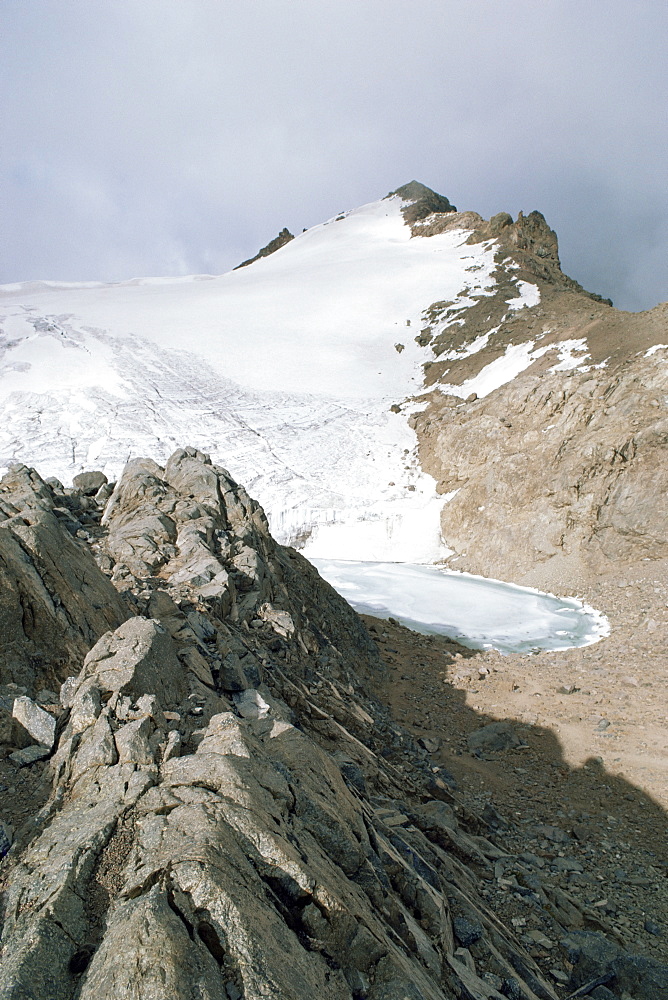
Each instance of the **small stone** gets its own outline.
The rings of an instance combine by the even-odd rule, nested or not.
[[[476,921],[470,920],[462,916],[456,916],[453,920],[453,928],[456,939],[462,947],[467,948],[479,940],[483,934],[483,929],[481,924]]]
[[[567,984],[571,976],[563,970],[559,968],[550,968],[550,973],[554,979],[563,984]]]
[[[662,936],[662,928],[656,923],[650,919],[646,919],[644,923],[644,929],[649,933],[656,936]]]
[[[270,624],[276,633],[284,638],[288,638],[293,635],[295,628],[294,621],[289,613],[276,607],[269,603],[264,603],[258,609],[258,616]]]
[[[531,852],[524,852],[520,855],[520,859],[526,863],[534,867],[541,868],[545,867],[545,860]]]
[[[395,813],[384,817],[383,818],[383,823],[390,828],[407,825],[410,823],[409,817],[401,813]]]
[[[482,817],[489,826],[496,829],[509,829],[509,824],[497,811],[489,802],[484,807],[482,813]]]
[[[253,689],[248,689],[239,694],[233,694],[233,700],[239,713],[243,718],[250,719],[262,719],[266,717],[270,711],[270,707],[262,697],[258,691]]]
[[[105,504],[111,496],[114,490],[114,484],[110,483],[105,483],[99,488],[94,497],[96,502],[101,506]]]
[[[554,843],[567,843],[570,838],[568,834],[560,828],[549,825],[540,824],[535,827],[536,834]]]
[[[10,760],[19,767],[24,767],[29,766],[49,756],[51,748],[41,745],[36,744],[24,749],[15,751],[8,756]]]
[[[541,947],[550,950],[555,946],[555,942],[550,939],[539,930],[533,929],[528,931],[526,935],[529,939]]]
[[[503,984],[500,992],[510,1000],[525,1000],[526,994],[515,977],[508,977],[503,980]]]
[[[459,947],[454,951],[454,957],[466,967],[471,973],[476,974],[475,960],[467,948]]]
[[[567,857],[555,857],[550,863],[551,867],[558,871],[584,873],[584,866],[575,858],[566,856]]]
[[[519,746],[521,741],[510,724],[506,722],[496,722],[485,726],[468,735],[467,743],[471,751],[498,751]]]
[[[611,724],[608,720],[604,719],[599,722],[597,729],[599,731],[603,731],[609,728]]]

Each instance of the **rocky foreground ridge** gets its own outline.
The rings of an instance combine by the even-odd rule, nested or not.
[[[4,644],[0,672],[1,779],[22,788],[2,797],[2,913],[0,995],[8,1000],[72,1000],[82,998],[291,998],[553,1000],[579,989],[594,997],[658,1000],[668,987],[668,970],[654,961],[627,954],[594,912],[579,910],[564,896],[535,896],[561,937],[562,982],[549,980],[510,927],[491,909],[482,890],[507,852],[498,844],[496,813],[477,815],[463,806],[449,778],[368,693],[367,682],[386,670],[361,620],[299,554],[272,541],[262,509],[223,471],[194,449],[181,449],[162,468],[149,459],[130,461],[114,490],[99,473],[83,474],[69,490],[19,464],[0,482],[0,620]],[[481,747],[504,738],[502,727],[478,734]]]

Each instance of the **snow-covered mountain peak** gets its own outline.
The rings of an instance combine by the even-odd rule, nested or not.
[[[22,459],[67,482],[83,468],[100,467],[113,478],[130,456],[150,454],[160,461],[179,444],[190,443],[210,453],[263,502],[282,541],[304,540],[321,555],[360,558],[433,559],[443,555],[438,518],[442,501],[418,464],[415,435],[407,423],[414,408],[403,404],[424,390],[423,364],[433,356],[419,338],[425,312],[434,302],[455,303],[459,313],[494,292],[496,265],[492,241],[467,245],[468,232],[455,227],[426,239],[414,239],[404,211],[424,195],[409,185],[386,198],[343,213],[303,233],[245,267],[217,277],[138,279],[117,284],[31,283],[0,288],[0,467]]]

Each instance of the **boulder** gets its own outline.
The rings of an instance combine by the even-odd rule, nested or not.
[[[73,477],[73,488],[85,496],[95,496],[100,489],[108,483],[106,475],[100,471],[91,471],[81,473]]]
[[[28,697],[22,695],[14,700],[12,715],[19,725],[31,738],[36,743],[51,749],[54,741],[56,722],[54,716],[45,711]]]
[[[495,752],[519,746],[521,742],[510,723],[504,722],[495,722],[482,727],[467,736],[467,742],[470,751]]]
[[[84,662],[75,701],[80,692],[90,689],[85,682],[94,680],[96,687],[102,692],[128,695],[133,701],[148,693],[155,694],[162,707],[178,703],[185,694],[184,670],[179,661],[169,634],[159,623],[153,620],[136,617],[128,620],[113,633],[109,633],[102,637],[89,653]]]

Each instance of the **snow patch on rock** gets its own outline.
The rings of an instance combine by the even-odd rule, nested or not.
[[[507,300],[507,304],[511,310],[518,310],[527,307],[532,307],[538,305],[540,301],[540,291],[537,285],[522,280],[518,280],[517,285],[519,296],[509,300]]]

